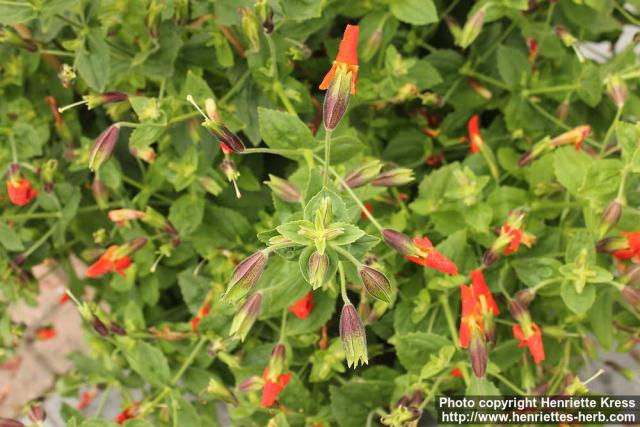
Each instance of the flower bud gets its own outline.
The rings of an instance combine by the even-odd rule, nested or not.
[[[620,76],[616,75],[608,79],[607,84],[607,90],[608,94],[616,106],[616,107],[621,108],[623,107],[628,97],[628,89],[626,83]]]
[[[117,142],[120,130],[120,125],[116,122],[104,130],[96,139],[94,143],[90,157],[89,168],[93,171],[97,171],[103,163],[109,159],[114,149]]]
[[[562,42],[566,47],[570,47],[574,46],[577,41],[577,40],[568,30],[568,29],[562,26],[555,26],[554,29],[555,34],[559,37]]]
[[[125,93],[119,92],[105,92],[103,93],[83,96],[83,99],[86,103],[89,110],[93,109],[104,104],[113,103],[122,101],[126,100],[129,96]]]
[[[483,98],[488,100],[492,98],[492,92],[487,88],[479,83],[476,79],[470,79],[469,78],[468,83],[471,87],[477,94]]]
[[[246,295],[255,285],[261,276],[263,272],[267,259],[267,255],[264,251],[260,250],[245,259],[237,265],[233,273],[226,292],[222,298],[232,303],[236,303],[240,299]]]
[[[626,249],[628,246],[626,238],[618,236],[613,237],[608,237],[600,240],[596,242],[596,248],[597,252],[602,253],[608,253],[620,250]]]
[[[621,293],[625,300],[638,311],[640,312],[640,289],[628,285],[621,288]]]
[[[622,282],[626,284],[631,286],[635,286],[640,285],[640,264],[635,264],[627,269],[623,277],[622,278]]]
[[[116,335],[121,336],[126,336],[127,334],[126,330],[120,325],[119,324],[115,322],[111,322],[109,327],[110,331]]]
[[[255,6],[256,14],[261,22],[262,27],[264,32],[267,36],[271,34],[274,29],[273,14],[273,10],[267,0],[257,0]]]
[[[209,176],[204,176],[199,179],[200,184],[205,191],[215,196],[219,195],[223,190],[222,186],[213,178]]]
[[[326,276],[329,268],[330,260],[326,253],[322,254],[318,252],[314,252],[309,258],[308,263],[308,274],[309,282],[314,290],[320,287],[327,281],[325,276]]]
[[[227,403],[237,406],[239,403],[236,397],[231,390],[228,389],[222,382],[215,378],[211,378],[208,385],[207,389],[207,393]]]
[[[262,293],[256,292],[248,299],[236,314],[233,319],[229,334],[231,336],[237,337],[243,342],[257,319],[259,314],[262,301]]]
[[[50,159],[46,161],[41,170],[41,177],[45,185],[44,186],[45,192],[50,193],[53,189],[53,185],[54,177],[55,173],[58,168],[58,160],[54,159]]]
[[[284,373],[286,361],[286,348],[283,343],[279,342],[274,347],[271,354],[268,365],[268,370],[267,379],[276,382],[281,374]]]
[[[288,181],[271,174],[269,174],[270,181],[263,182],[270,187],[274,195],[286,202],[293,203],[298,203],[302,201],[302,197],[300,191],[298,187],[292,183]]]
[[[514,297],[514,300],[523,307],[527,308],[534,299],[536,294],[532,288],[527,288],[517,292]]]
[[[365,265],[361,265],[358,271],[360,277],[367,292],[375,298],[387,303],[391,304],[392,300],[390,295],[391,291],[391,287],[389,281],[385,275],[381,272]]]
[[[382,230],[382,235],[386,244],[399,253],[404,256],[414,256],[419,255],[419,250],[415,244],[412,238],[402,233],[392,229],[386,228]]]
[[[344,178],[344,180],[348,187],[353,188],[357,188],[367,184],[379,175],[382,165],[382,163],[378,160],[374,160],[363,165],[353,170],[347,174]]]
[[[94,330],[100,335],[104,337],[109,335],[110,333],[108,328],[103,321],[96,316],[94,314],[91,323]]]
[[[485,376],[488,359],[488,350],[487,345],[479,329],[474,329],[474,331],[470,341],[469,351],[472,368],[474,375],[478,378],[482,378]]]
[[[483,258],[483,266],[488,267],[495,263],[499,258],[500,256],[499,252],[496,251],[491,248],[490,248],[485,251]]]
[[[264,383],[263,379],[257,376],[253,376],[248,378],[241,382],[238,386],[238,390],[241,392],[250,392],[257,391],[261,390]]]
[[[349,103],[352,90],[354,75],[350,70],[346,70],[347,65],[343,63],[339,63],[331,83],[326,92],[323,107],[323,114],[325,129],[328,131],[335,129],[346,111]]]
[[[156,154],[155,150],[151,147],[138,148],[134,147],[130,147],[129,150],[130,154],[137,158],[142,160],[148,163],[153,163],[156,158]]]
[[[251,9],[246,7],[241,9],[242,16],[241,21],[241,27],[246,38],[249,42],[251,52],[255,52],[259,51],[260,47],[259,23],[256,17]]]
[[[522,304],[520,300],[516,299],[512,299],[509,303],[509,309],[512,315],[516,321],[521,322],[528,316],[528,309]]]
[[[97,205],[102,209],[104,209],[108,206],[109,192],[108,188],[107,188],[102,180],[97,177],[95,177],[92,184],[92,192]]]
[[[399,186],[407,184],[414,180],[414,173],[412,169],[404,168],[394,168],[378,175],[372,182],[372,186],[384,187],[388,187]]]
[[[487,8],[483,7],[475,12],[466,22],[464,26],[461,31],[459,40],[458,44],[461,48],[465,49],[472,44],[482,31],[485,16]]]
[[[367,347],[366,336],[364,327],[353,304],[349,302],[344,304],[341,314],[339,330],[343,348],[347,361],[348,366],[357,367],[359,363],[363,364],[368,364]]]
[[[107,214],[109,220],[119,226],[122,226],[130,221],[144,218],[145,214],[144,212],[132,209],[117,209],[115,210],[110,210]]]
[[[0,427],[25,427],[25,425],[21,422],[17,420],[6,418],[4,418],[0,417]]]
[[[617,225],[620,219],[622,212],[622,205],[618,199],[616,199],[611,202],[603,212],[600,219],[600,222],[597,229],[598,235],[600,237],[602,237],[608,233],[611,229]]]
[[[557,110],[556,111],[556,117],[562,121],[566,120],[569,114],[570,110],[570,104],[568,100],[563,100],[558,106]]]
[[[30,407],[28,416],[31,421],[35,423],[43,423],[46,419],[46,412],[41,402],[34,402]]]

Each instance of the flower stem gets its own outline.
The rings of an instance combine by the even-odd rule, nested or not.
[[[581,85],[577,84],[566,84],[562,85],[543,87],[528,89],[523,90],[522,95],[525,97],[532,95],[541,94],[563,92],[571,92],[579,89]]]
[[[613,120],[608,129],[602,142],[602,144],[600,148],[600,156],[601,154],[602,156],[606,149],[607,145],[608,142],[614,129],[620,118],[622,111],[622,107],[619,107],[617,110]]]
[[[46,233],[42,235],[40,239],[37,241],[29,248],[24,252],[22,254],[23,257],[26,258],[29,256],[43,244],[53,233],[56,229],[59,224],[59,222],[49,228],[49,229]]]
[[[344,304],[350,304],[351,302],[348,297],[346,287],[346,279],[344,271],[344,267],[342,261],[338,261],[338,267],[340,280],[341,294],[342,299]]]
[[[497,379],[508,387],[512,390],[518,394],[523,396],[528,394],[524,391],[524,390],[514,384],[506,378],[499,374],[495,373],[490,373],[488,374]]]
[[[330,158],[331,142],[332,130],[326,130],[325,133],[324,156],[324,164],[323,183],[323,187],[328,187],[329,174],[328,170],[330,166]]]
[[[439,297],[440,304],[441,304],[443,309],[449,330],[451,336],[454,342],[454,345],[459,348],[459,340],[457,331],[455,327],[455,324],[448,298],[448,293],[443,293]]]
[[[288,309],[285,307],[283,310],[280,328],[280,334],[279,341],[283,343],[285,342],[286,334],[286,327],[287,321]]]
[[[94,415],[94,418],[100,418],[112,389],[113,385],[112,384],[108,384],[108,385],[105,390],[104,390],[100,399]]]
[[[351,253],[344,249],[338,246],[332,245],[330,245],[331,247],[346,258],[357,268],[359,268],[361,264]]]

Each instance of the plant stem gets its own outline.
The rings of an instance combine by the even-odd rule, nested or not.
[[[275,81],[273,86],[275,91],[282,103],[285,108],[289,114],[297,116],[297,113],[293,105],[288,98],[280,81]]]
[[[221,104],[225,104],[231,96],[235,94],[241,87],[243,87],[244,83],[249,76],[250,73],[248,69],[233,85],[221,99],[220,97],[219,103]]]
[[[454,345],[459,348],[459,340],[458,335],[452,313],[448,298],[448,293],[443,293],[439,297],[440,304],[441,304],[445,315],[450,334],[454,342]]]
[[[620,12],[623,16],[623,17],[636,26],[640,26],[640,19],[636,18],[623,7],[625,6],[620,5],[617,1],[613,1],[614,8]]]
[[[349,260],[356,268],[359,268],[361,264],[351,253],[344,249],[338,246],[334,245],[330,245],[331,249],[332,248]]]
[[[328,170],[330,166],[330,161],[331,141],[332,131],[327,129],[325,131],[324,158],[324,162],[323,183],[323,187],[327,189],[329,178],[329,174]]]
[[[506,90],[510,90],[509,86],[504,83],[486,75],[472,70],[461,70],[461,74],[469,77],[473,77],[477,79],[493,85],[502,89]]]
[[[42,54],[46,54],[58,56],[67,57],[75,57],[75,53],[67,52],[59,50],[49,50],[45,49],[38,51]]]
[[[39,240],[34,243],[31,247],[21,254],[25,259],[29,256],[43,244],[53,233],[56,230],[57,226],[61,223],[57,222],[59,223],[54,224],[46,233],[41,236]]]
[[[94,418],[100,418],[112,389],[113,385],[109,383],[105,390],[104,390],[100,399],[94,415]]]
[[[256,154],[263,153],[267,154],[288,155],[292,155],[301,156],[304,154],[300,150],[296,149],[282,149],[260,148],[249,148],[237,154]]]
[[[580,88],[580,84],[564,84],[566,85],[551,86],[547,87],[543,87],[523,90],[522,95],[525,97],[532,95],[549,93],[566,92],[571,92],[576,90]]]
[[[495,373],[496,374],[490,373],[491,376],[497,379],[508,387],[512,390],[518,394],[523,396],[528,394],[524,391],[524,390],[514,384],[506,378],[499,374]]]
[[[7,219],[16,220],[39,219],[55,218],[59,218],[62,216],[60,212],[37,212],[33,213],[28,213],[3,215],[1,218],[4,220]]]
[[[286,325],[287,321],[288,309],[285,307],[283,310],[280,328],[280,336],[279,341],[283,343],[285,342],[286,334]]]
[[[620,182],[616,199],[620,202],[623,206],[626,205],[626,195],[624,191],[628,174],[630,170],[628,166],[624,166],[621,173],[621,178]]]
[[[346,287],[346,279],[344,271],[344,267],[342,261],[338,261],[338,267],[340,280],[341,294],[342,299],[344,304],[351,304],[351,303],[348,297]]]
[[[600,155],[602,156],[606,149],[607,145],[608,142],[614,129],[620,118],[622,111],[622,107],[619,107],[616,111],[616,113],[613,120],[608,129],[602,142],[602,144],[600,148]]]

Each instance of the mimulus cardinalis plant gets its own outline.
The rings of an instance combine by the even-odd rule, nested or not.
[[[637,353],[640,300],[640,144],[639,64],[634,45],[618,39],[624,23],[637,23],[637,13],[615,1],[477,1],[306,2],[278,0],[196,2],[188,1],[103,2],[85,0],[45,2],[0,1],[0,166],[5,172],[0,215],[0,365],[17,367],[23,342],[65,340],[62,326],[43,318],[23,326],[6,313],[16,301],[37,301],[36,265],[65,270],[68,281],[55,297],[56,307],[76,307],[85,325],[88,353],[70,355],[75,368],[58,380],[65,402],[60,416],[66,425],[195,426],[222,425],[224,418],[239,426],[359,427],[376,424],[414,427],[431,420],[437,395],[572,395],[590,392],[591,359],[610,351]],[[607,371],[626,374],[634,368],[604,360]],[[109,414],[104,403],[117,393],[121,407]],[[591,41],[614,47],[592,56]],[[22,425],[12,413],[0,422]]]

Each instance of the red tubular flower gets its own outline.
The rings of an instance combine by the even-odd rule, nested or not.
[[[464,378],[463,377],[462,371],[458,368],[454,368],[450,373],[451,375],[460,379]]]
[[[95,263],[92,264],[86,271],[86,277],[93,278],[101,276],[111,271],[114,271],[122,276],[126,276],[124,272],[132,264],[132,260],[128,255],[120,256],[118,253],[121,247],[117,245],[113,245],[106,250]]]
[[[199,333],[199,324],[204,317],[210,313],[211,307],[209,302],[206,302],[200,309],[195,317],[192,319],[191,324],[192,328],[194,332]]]
[[[364,205],[368,213],[373,213],[373,208],[372,204],[368,203],[365,203]],[[368,218],[365,212],[363,211],[359,213],[361,214],[360,215],[363,220],[368,220]]]
[[[473,287],[462,284],[460,286],[462,307],[459,334],[459,345],[463,348],[469,348],[471,363],[474,374],[477,378],[481,378],[485,376],[488,359],[488,351],[486,343],[486,335],[482,300],[474,291]]]
[[[425,238],[414,238],[413,241],[420,254],[416,256],[405,256],[405,258],[411,261],[424,266],[435,269],[448,274],[454,275],[458,274],[458,270],[456,264],[447,258],[435,249],[428,238],[424,237]]]
[[[479,115],[473,115],[467,124],[468,128],[468,135],[470,143],[470,150],[473,154],[480,152],[481,148],[484,143],[480,133],[479,126]]]
[[[292,305],[287,309],[296,315],[300,319],[305,320],[309,316],[312,311],[314,307],[313,294],[312,292],[308,292],[307,294],[298,300]]]
[[[526,41],[529,53],[528,59],[530,63],[534,63],[537,58],[539,49],[539,44],[537,40],[533,38],[530,37],[526,39]]]
[[[139,406],[139,403],[134,403],[116,416],[115,421],[115,422],[119,424],[123,424],[127,420],[135,418],[137,415],[137,410]]]
[[[591,127],[588,125],[581,125],[583,126],[578,126],[553,138],[550,143],[551,146],[556,147],[561,145],[574,144],[576,149],[576,150],[580,150],[583,142],[591,132]]]
[[[38,340],[41,341],[46,341],[52,339],[57,336],[57,331],[53,328],[41,328],[36,331],[36,335]]]
[[[6,181],[7,192],[11,203],[18,206],[24,206],[30,202],[38,194],[38,190],[33,188],[31,183],[26,178],[17,178],[13,177]]]
[[[490,311],[497,316],[500,312],[496,303],[490,291],[487,286],[482,270],[478,269],[473,271],[469,274],[472,280],[472,286],[475,297],[480,299],[480,300],[484,299],[481,304],[483,307],[482,311]]]
[[[89,406],[97,394],[97,389],[93,389],[82,393],[80,397],[79,401],[76,406],[76,409],[81,410],[82,410]]]
[[[333,63],[331,68],[322,81],[319,88],[322,90],[328,89],[332,82],[337,71],[342,72],[338,68],[344,65],[345,69],[344,72],[351,72],[352,74],[350,91],[352,95],[356,95],[356,88],[358,68],[358,61],[357,50],[359,30],[359,26],[355,25],[347,25],[342,39],[339,46],[339,50],[336,59]]]
[[[263,387],[261,400],[260,405],[262,407],[269,407],[275,403],[278,397],[281,392],[289,382],[291,378],[291,373],[284,373],[278,376],[275,382],[269,379],[269,368],[267,367],[263,372],[263,379],[265,382]]]
[[[522,240],[522,229],[512,228],[507,224],[504,224],[501,229],[501,234],[503,234],[510,237],[509,243],[506,247],[503,252],[506,255],[514,253],[518,250]]]
[[[520,347],[528,347],[531,354],[536,364],[540,364],[545,358],[545,356],[542,338],[542,334],[540,328],[534,323],[530,321],[530,327],[525,327],[524,332],[519,324],[513,325],[512,330],[515,338],[520,341]]]
[[[329,71],[325,76],[319,87],[322,90],[327,90],[325,97],[323,108],[323,115],[325,128],[329,131],[333,130],[338,124],[346,111],[351,95],[355,95],[357,82],[358,68],[357,46],[359,30],[359,26],[347,25],[341,42],[339,48],[338,54]]]
[[[623,232],[622,234],[624,238],[626,238],[627,247],[623,249],[617,250],[613,253],[613,257],[622,260],[640,259],[640,232]]]

